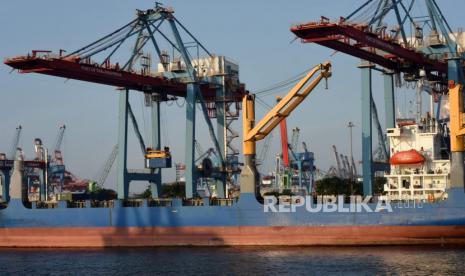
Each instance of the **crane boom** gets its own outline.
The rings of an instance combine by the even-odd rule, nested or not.
[[[315,67],[298,83],[294,86],[288,94],[270,111],[267,114],[257,125],[244,133],[245,137],[244,142],[257,141],[262,140],[310,94],[323,78],[328,79],[331,75],[331,64],[327,62]],[[251,101],[254,101],[254,96],[250,95],[246,95],[243,99],[243,102],[246,109],[248,108],[251,113],[255,113],[253,109],[254,105]],[[321,72],[301,93],[301,91],[310,79],[319,71]],[[254,123],[254,119],[249,118],[245,122]],[[250,115],[252,114],[245,114]]]
[[[241,192],[245,195],[252,195],[259,196],[258,185],[258,176],[256,168],[256,162],[255,158],[256,152],[256,142],[263,139],[286,117],[313,91],[323,78],[326,79],[331,76],[331,65],[329,61],[316,66],[301,80],[294,86],[284,98],[280,101],[266,114],[264,118],[255,125],[255,95],[245,95],[243,98],[243,143],[244,165],[240,176]],[[311,78],[315,76],[319,72],[321,73],[307,85]]]

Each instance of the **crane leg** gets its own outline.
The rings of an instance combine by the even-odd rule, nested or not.
[[[42,169],[39,175],[40,187],[40,193],[39,197],[40,201],[46,201],[47,199],[47,189],[46,184],[47,186],[45,174],[45,169]]]
[[[456,97],[452,97],[449,95],[450,99],[451,117],[451,163],[450,180],[452,188],[465,188],[465,175],[464,156],[465,144],[462,137],[454,137],[454,127],[457,123],[461,128],[460,119],[452,118],[452,114],[461,114],[464,109],[463,94]],[[452,59],[448,61],[448,76],[449,80],[459,84],[464,84],[463,74],[461,72],[461,59]],[[461,90],[460,93],[464,93]],[[458,120],[460,122],[455,122]]]
[[[257,196],[260,194],[258,190],[259,189],[258,180],[259,176],[256,170],[255,158],[255,154],[248,155],[244,155],[244,166],[242,169],[240,176],[240,187],[241,197],[246,194],[257,195]]]
[[[394,128],[395,126],[395,104],[394,87],[393,76],[394,76],[392,72],[385,72],[384,75],[384,91],[385,113],[385,128]],[[388,154],[387,158],[390,158],[390,150],[389,139],[386,139],[386,148],[388,149],[387,154]]]
[[[224,77],[218,77],[220,84],[216,90],[216,98],[217,100],[215,104],[216,106],[217,133],[216,135],[219,145],[220,151],[219,153],[224,161],[227,162],[226,149],[226,143],[227,145],[226,136],[227,129],[226,120],[226,101],[225,103],[226,89],[224,83]],[[226,198],[226,164],[220,164],[223,175],[221,179],[216,181],[217,195],[218,198]]]
[[[256,144],[255,139],[251,141],[243,141],[244,164],[240,176],[240,190],[241,198],[239,202],[241,204],[243,202],[247,202],[252,198],[258,197],[260,195],[259,190],[259,175],[256,169]],[[255,104],[253,96],[245,96],[243,100],[243,128],[244,132],[243,135],[246,136],[251,130],[255,124]]]
[[[371,102],[372,92],[372,65],[363,63],[360,67],[362,74],[362,151],[363,173],[363,192],[364,196],[372,195],[373,171],[372,148],[372,106]]]
[[[385,128],[394,128],[395,126],[395,106],[394,87],[393,76],[394,76],[392,72],[384,72],[384,91],[385,113]]]
[[[153,149],[157,150],[161,150],[161,137],[160,132],[161,134],[160,123],[160,101],[157,100],[155,101],[152,100],[151,104],[152,136],[152,145]],[[161,169],[157,169],[154,173],[154,181],[150,183],[152,198],[156,198],[160,197],[161,193],[162,181],[162,176]]]
[[[117,189],[118,199],[127,199],[129,192],[129,182],[127,170],[127,156],[128,120],[128,116],[129,90],[127,89],[123,91],[120,91],[119,98],[119,118],[118,141],[118,156],[117,179]]]
[[[185,164],[186,168],[185,173],[185,197],[189,199],[194,197],[196,193],[196,188],[195,162],[194,164],[195,158],[194,154],[195,133],[196,95],[195,86],[194,82],[187,85],[186,112],[186,129]]]

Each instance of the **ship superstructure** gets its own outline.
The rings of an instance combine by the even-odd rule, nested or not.
[[[450,172],[450,161],[448,156],[444,150],[446,146],[443,127],[433,118],[428,116],[419,123],[409,119],[397,120],[397,127],[393,128],[387,129],[387,136],[389,140],[391,158],[390,159],[390,173],[385,173],[387,182],[384,186],[385,198],[392,200],[410,200],[433,201],[447,198],[447,194],[446,190],[449,186]]]

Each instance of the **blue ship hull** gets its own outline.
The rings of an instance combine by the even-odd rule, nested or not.
[[[296,208],[295,212],[283,213],[277,212],[265,212],[263,205],[257,202],[253,194],[242,195],[238,203],[232,206],[182,206],[180,201],[174,201],[171,207],[122,207],[117,205],[113,208],[77,208],[31,209],[25,208],[20,200],[11,200],[8,207],[0,211],[0,245],[9,247],[36,246],[144,246],[167,245],[258,245],[273,244],[277,245],[354,244],[379,244],[444,243],[465,244],[465,195],[462,189],[451,189],[447,200],[437,203],[425,203],[418,205],[392,204],[392,212],[360,212],[348,213],[338,212],[326,213],[322,212],[310,213],[304,207]]]

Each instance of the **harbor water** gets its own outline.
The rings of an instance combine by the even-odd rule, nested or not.
[[[220,248],[192,247],[90,249],[0,249],[0,275],[161,275],[301,275],[324,275],[328,274],[361,275],[406,275],[465,275],[465,267],[462,262],[465,258],[465,248],[422,247],[224,247]]]

